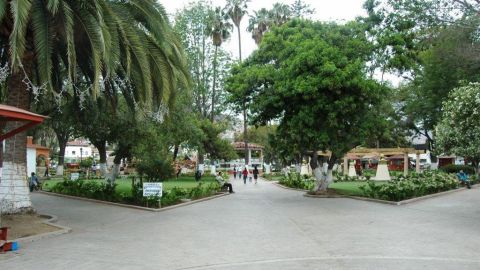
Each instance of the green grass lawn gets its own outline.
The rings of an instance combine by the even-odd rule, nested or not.
[[[182,176],[177,179],[173,178],[163,182],[163,189],[166,190],[172,189],[174,187],[184,188],[187,189],[195,187],[198,185],[193,176]],[[118,178],[116,181],[117,185],[116,190],[117,193],[124,193],[130,196],[131,192],[131,178]],[[59,179],[52,179],[50,180],[43,180],[43,190],[48,191],[56,184],[63,181]],[[216,182],[213,176],[203,176],[201,182],[204,184],[208,184]],[[85,181],[89,181],[106,182],[106,180],[83,180]]]
[[[359,188],[367,183],[364,182],[355,181],[351,182],[342,182],[332,183],[329,187],[330,189],[334,189],[337,193],[344,195],[353,196],[364,196],[362,190]],[[377,182],[377,184],[382,184],[386,182],[380,181]]]

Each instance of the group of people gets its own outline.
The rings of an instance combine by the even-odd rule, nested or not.
[[[242,171],[240,167],[237,169],[236,164],[233,169],[233,173],[234,179],[236,179],[238,174],[238,178],[240,179],[243,177],[244,184],[246,184],[247,178],[249,179],[249,182],[252,182],[252,174],[255,184],[256,184],[258,180],[259,171],[256,165],[253,170],[254,171],[249,171],[246,166],[245,166]]]
[[[237,179],[237,174],[239,179],[243,178],[244,184],[248,183],[247,182],[247,178],[249,178],[249,181],[252,182],[252,174],[255,184],[257,184],[259,172],[257,166],[254,166],[254,169],[251,171],[248,170],[247,166],[244,167],[243,170],[239,167],[238,169],[236,165],[235,165],[233,169],[233,175],[234,179]],[[223,178],[222,172],[218,172],[216,179],[220,186],[228,188],[230,193],[234,193],[232,184],[227,181]]]

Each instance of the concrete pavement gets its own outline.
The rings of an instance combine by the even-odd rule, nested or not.
[[[32,198],[34,205],[40,213],[50,213],[59,217],[58,223],[73,228],[72,233],[23,245],[18,255],[11,256],[0,255],[0,269],[195,269],[356,269],[480,269],[480,189],[467,190],[403,206],[394,206],[341,198],[329,199],[305,198],[301,192],[282,189],[262,180],[256,185],[249,183],[245,186],[241,180],[232,180],[236,194],[164,212],[155,213],[38,194],[34,194]]]

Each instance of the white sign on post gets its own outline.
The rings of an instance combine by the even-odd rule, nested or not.
[[[162,197],[163,184],[161,183],[143,183],[143,196],[146,197],[153,196],[157,196]]]
[[[69,179],[74,181],[79,179],[79,173],[71,173],[70,177],[71,178]]]

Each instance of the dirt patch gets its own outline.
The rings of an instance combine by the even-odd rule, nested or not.
[[[2,215],[0,221],[0,227],[8,227],[8,240],[31,236],[45,233],[52,232],[59,230],[60,229],[43,223],[41,222],[45,221],[49,219],[36,214],[21,214],[17,215]]]

